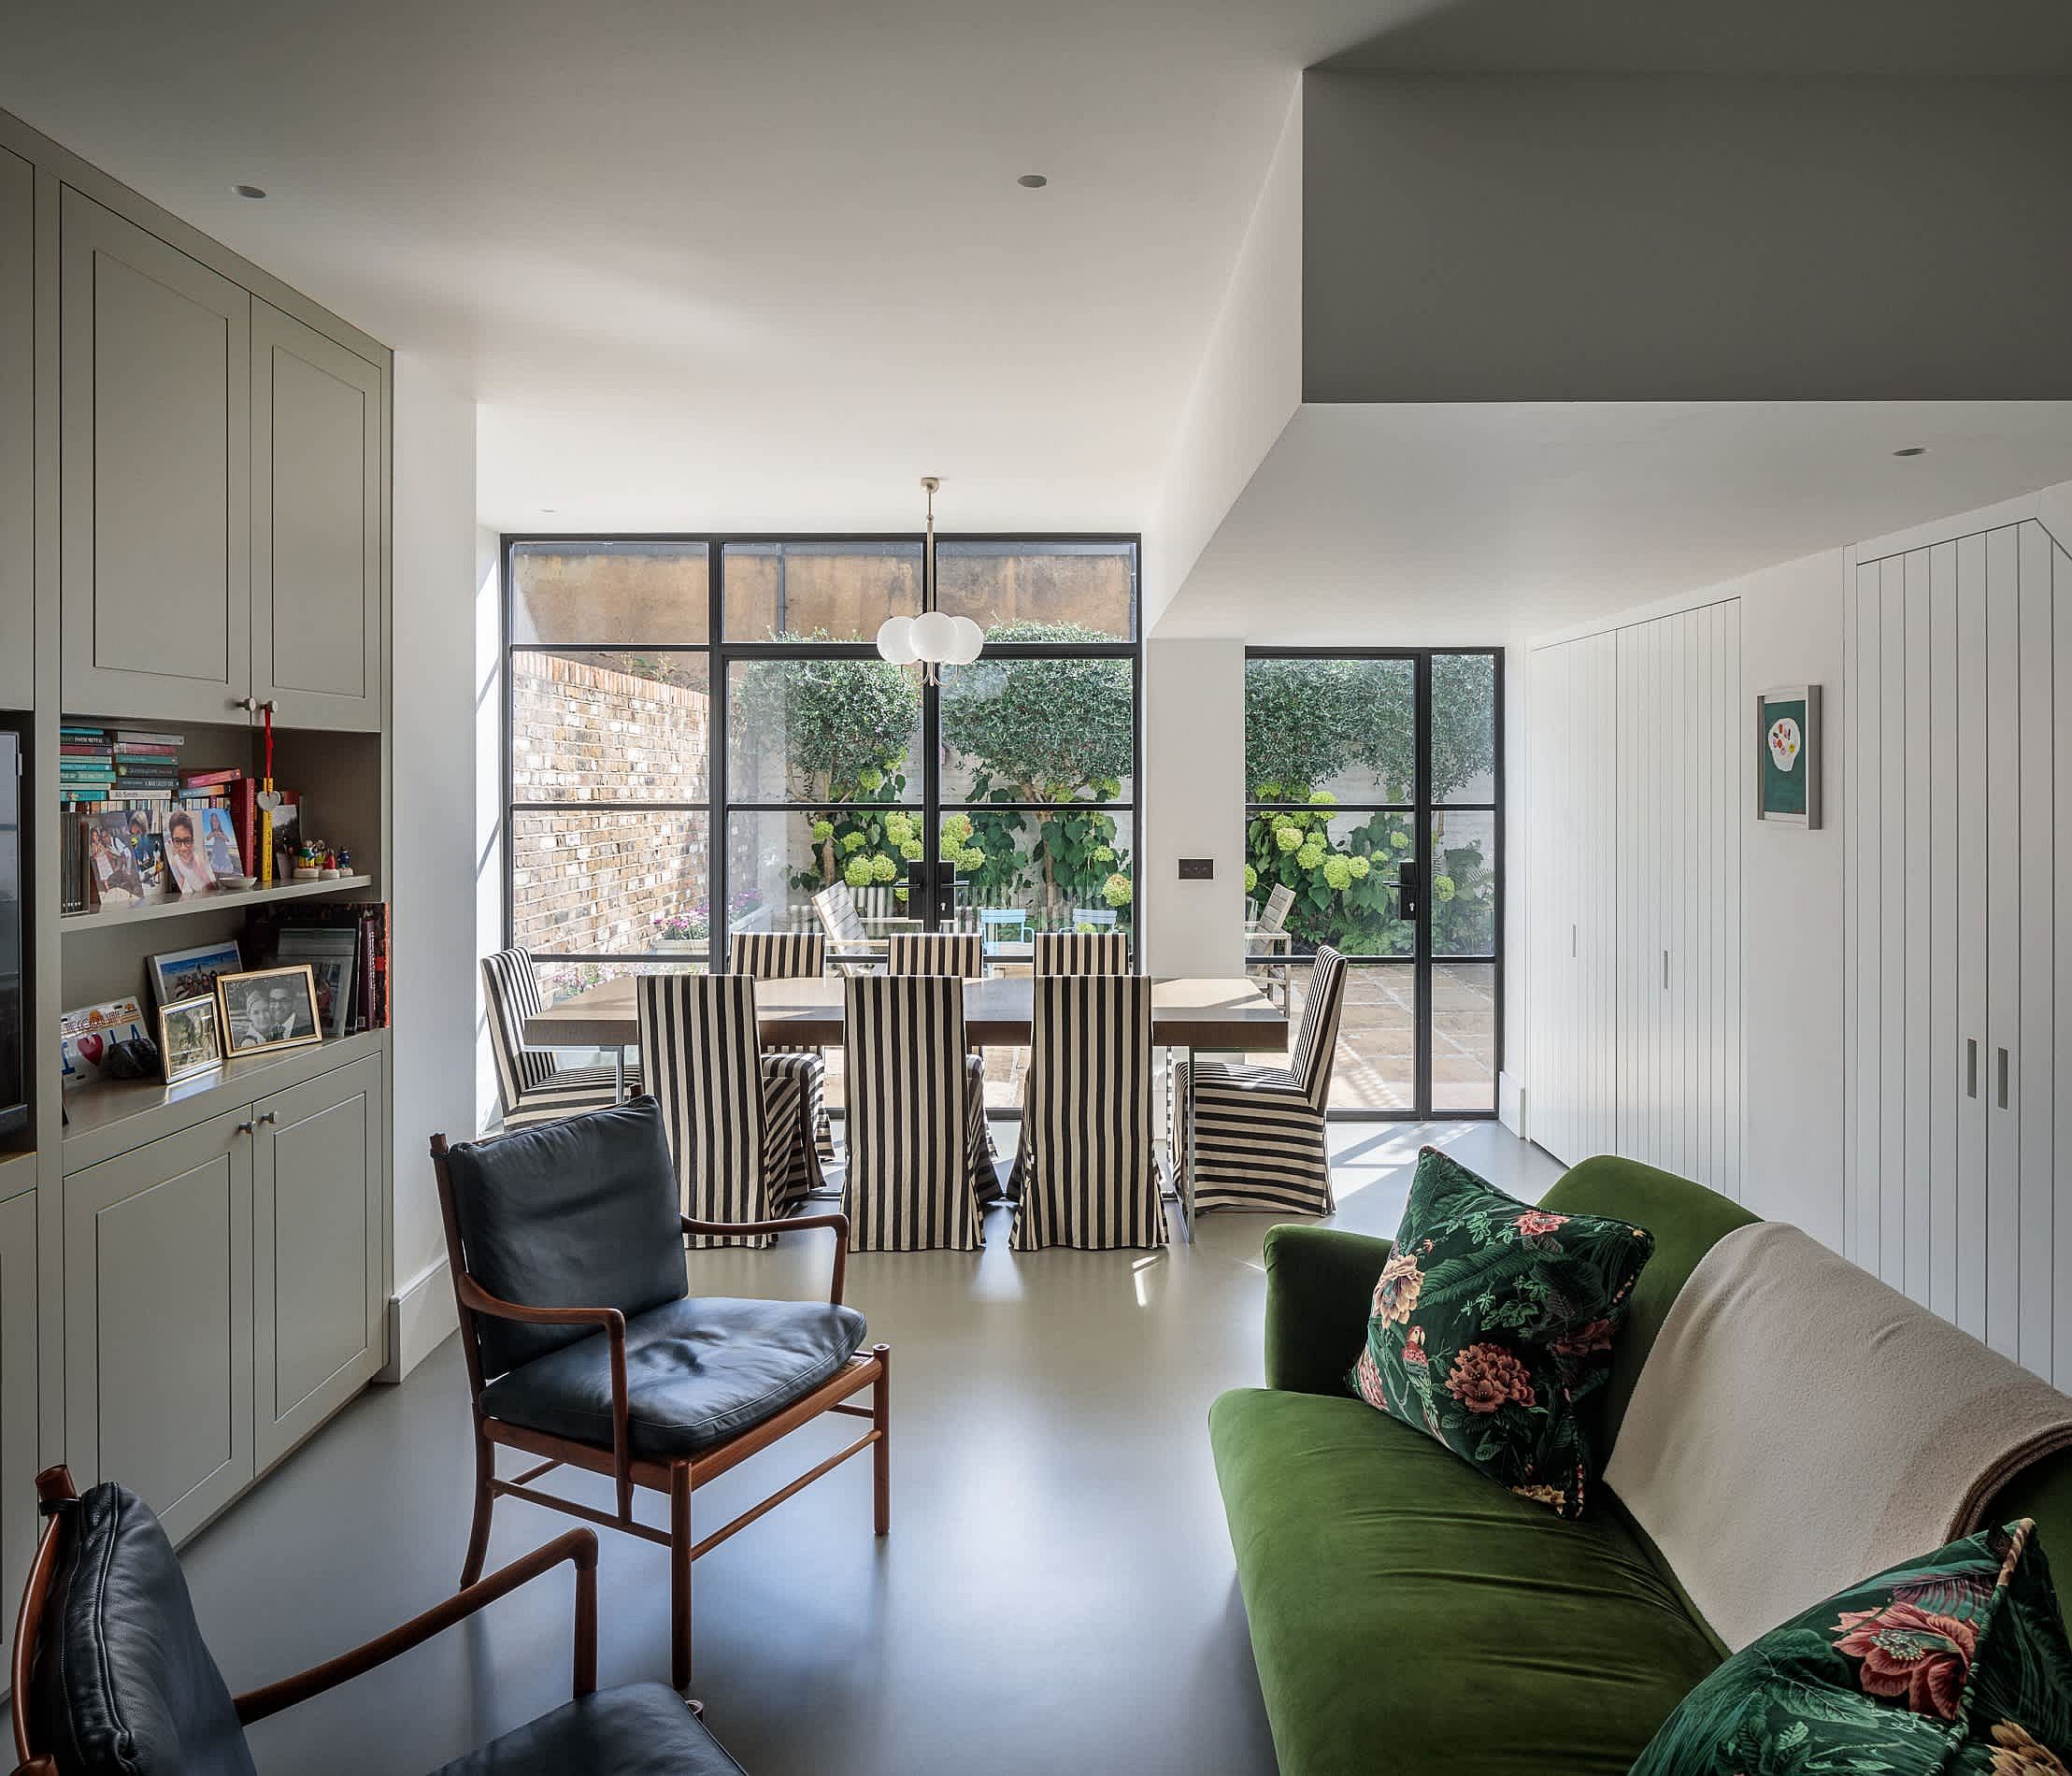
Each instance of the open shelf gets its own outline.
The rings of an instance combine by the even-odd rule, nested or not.
[[[353,874],[318,881],[293,881],[269,888],[221,891],[209,894],[141,902],[64,915],[59,922],[61,932],[67,937],[81,930],[103,929],[223,909],[329,895],[374,885],[371,875]]]

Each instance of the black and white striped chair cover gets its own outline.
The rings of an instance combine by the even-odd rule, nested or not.
[[[862,1252],[979,1248],[983,1242],[979,1200],[998,1192],[985,1141],[982,1058],[965,1054],[962,981],[948,976],[853,976],[845,981],[849,1108],[846,1209],[851,1219],[851,1249]]]
[[[984,972],[983,936],[977,932],[895,932],[889,936],[887,956],[889,972],[893,975],[936,975],[965,980],[981,978]]]
[[[523,1034],[525,1021],[544,1009],[531,955],[524,950],[512,947],[481,959],[488,1025],[505,1127],[512,1130],[612,1105],[617,1099],[615,1070],[610,1065],[557,1069],[552,1052],[526,1046]],[[639,1090],[637,1065],[628,1063],[628,1092]]]
[[[1183,1139],[1191,1143],[1196,1210],[1229,1209],[1325,1214],[1335,1210],[1325,1134],[1325,1114],[1345,985],[1345,959],[1336,950],[1325,946],[1315,958],[1292,1067],[1281,1067],[1217,1061],[1183,1060],[1176,1071]]]
[[[1122,932],[1059,931],[1036,933],[1033,951],[1034,972],[1036,976],[1083,974],[1126,974],[1130,973],[1129,937]]]
[[[787,1073],[798,1078],[810,1139],[799,1148],[793,1184],[808,1192],[822,1187],[821,1168],[835,1162],[831,1122],[825,1104],[826,1060],[819,1049],[807,1047],[776,1047],[764,1050],[762,1065],[765,1074]],[[789,932],[734,933],[730,938],[729,968],[732,973],[760,980],[819,978],[825,973],[826,944],[822,934]]]
[[[650,1086],[660,1105],[686,1213],[694,1219],[726,1222],[765,1221],[781,1215],[799,1194],[792,1189],[793,1155],[803,1142],[803,1096],[795,1074],[764,1072],[760,1065],[753,979],[741,975],[672,975],[641,978],[636,982],[636,1024]],[[695,1236],[694,1244],[767,1245],[769,1237]]]
[[[1151,981],[1143,975],[1086,973],[1041,975],[1035,980],[1031,1056],[1015,1169],[1018,1200],[1011,1244],[1019,1252],[1056,1245],[1091,1249],[1163,1246],[1169,1237],[1156,1164]]]

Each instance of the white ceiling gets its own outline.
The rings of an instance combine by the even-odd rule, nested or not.
[[[917,526],[923,472],[943,476],[940,514],[950,527],[1136,528],[1143,523],[1299,69],[1434,0],[799,0],[785,7],[636,0],[368,0],[349,6],[50,2],[0,6],[0,104],[387,342],[436,359],[481,401],[481,516],[504,527]],[[264,205],[230,195],[239,180],[269,190]],[[1040,193],[1017,187],[1025,171],[1050,177]]]
[[[1536,637],[1607,612],[1721,582],[1762,567],[2072,480],[2072,403],[1308,406],[1294,416],[1155,628],[1159,637],[1229,636],[1290,644],[1477,644]],[[1928,455],[1895,460],[1893,450],[1919,444]]]

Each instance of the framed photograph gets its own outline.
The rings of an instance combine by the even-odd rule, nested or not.
[[[158,1013],[159,1047],[168,1085],[221,1067],[223,1059],[220,1039],[217,999],[212,995],[161,1005]]]
[[[327,1036],[335,1038],[347,1034],[358,958],[359,936],[356,928],[289,925],[281,930],[277,959],[279,963],[308,962],[316,983],[320,1025]]]
[[[1784,687],[1762,692],[1756,699],[1756,819],[1817,830],[1822,824],[1822,755],[1821,685]]]
[[[194,948],[150,956],[147,964],[156,1005],[162,1008],[204,996],[214,1002],[216,983],[221,977],[243,972],[244,965],[238,944],[230,938]]]
[[[299,964],[221,977],[216,983],[225,1057],[232,1058],[257,1053],[316,1044],[323,1039],[318,1018],[316,987],[309,964]]]

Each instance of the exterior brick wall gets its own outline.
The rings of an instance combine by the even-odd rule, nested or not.
[[[552,811],[522,811],[512,816],[514,937],[517,944],[538,952],[637,954],[650,950],[655,917],[705,908],[710,891],[707,820],[704,813],[645,811],[623,801],[703,801],[707,794],[708,697],[698,686],[621,669],[633,656],[518,655],[512,678],[512,776],[515,799],[567,803]],[[595,807],[607,797],[622,806]]]

